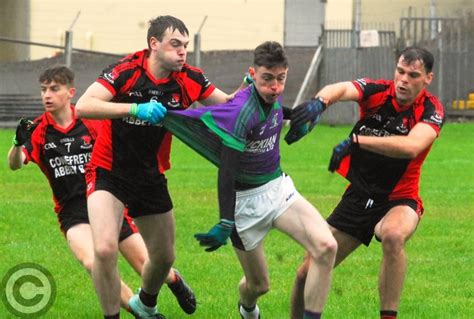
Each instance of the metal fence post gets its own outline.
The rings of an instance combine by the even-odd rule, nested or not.
[[[200,34],[203,27],[207,19],[207,15],[206,15],[203,20],[197,32],[194,37],[194,48],[195,62],[195,66],[199,68],[200,68],[201,60],[201,38]]]
[[[72,44],[73,32],[71,31],[66,31],[65,34],[65,43],[64,47],[65,63],[67,67],[71,67],[72,53]]]
[[[200,33],[198,33],[194,35],[194,56],[195,62],[194,60],[195,67],[200,68],[201,66],[201,38]]]

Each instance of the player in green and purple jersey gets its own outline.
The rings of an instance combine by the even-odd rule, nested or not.
[[[314,207],[297,192],[290,177],[283,172],[280,166],[280,156],[279,141],[284,117],[288,118],[290,112],[282,107],[279,98],[284,89],[288,70],[288,63],[285,52],[278,42],[265,42],[257,47],[254,52],[254,67],[248,68],[254,83],[236,94],[235,98],[225,104],[197,109],[181,111],[170,111],[162,124],[179,138],[218,167],[218,191],[220,214],[220,222],[207,233],[194,235],[200,244],[207,247],[206,251],[213,251],[226,244],[226,240],[230,237],[244,272],[239,288],[240,294],[239,311],[242,318],[259,318],[260,314],[256,299],[269,290],[269,277],[262,244],[263,239],[272,228],[276,228],[293,238],[310,252],[312,261],[306,283],[305,298],[305,318],[319,318],[323,309],[330,286],[332,271],[337,245],[325,221]]]

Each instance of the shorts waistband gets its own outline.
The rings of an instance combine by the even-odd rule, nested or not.
[[[263,185],[253,188],[246,190],[238,191],[236,192],[236,196],[237,200],[239,198],[251,196],[259,194],[265,192],[276,184],[281,183],[282,179],[287,176],[287,175],[283,173],[283,174],[267,183]]]

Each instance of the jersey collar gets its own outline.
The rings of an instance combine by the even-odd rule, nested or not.
[[[50,125],[54,127],[54,129],[63,133],[67,133],[69,131],[75,126],[76,122],[75,110],[74,105],[72,105],[71,103],[70,108],[72,112],[73,119],[71,123],[68,127],[65,128],[58,126],[53,117],[49,112],[45,112],[46,122],[47,120],[48,125]]]

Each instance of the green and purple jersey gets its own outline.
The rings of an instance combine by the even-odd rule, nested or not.
[[[283,121],[283,112],[280,102],[276,102],[265,110],[254,86],[252,85],[236,94],[235,98],[226,103],[213,106],[177,111],[169,111],[163,123],[165,127],[181,140],[215,165],[219,167],[222,145],[235,149],[243,153],[240,159],[236,180],[240,182],[250,184],[260,184],[265,183],[281,175],[279,142]]]

